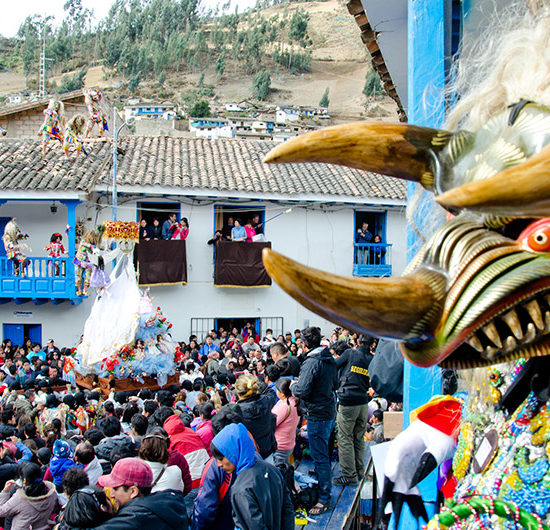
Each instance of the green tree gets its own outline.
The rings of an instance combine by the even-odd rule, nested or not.
[[[61,84],[57,90],[57,93],[61,94],[64,93],[69,92],[83,88],[84,84],[84,80],[87,70],[84,66],[79,72],[75,74],[71,77],[67,74],[63,76],[61,80]]]
[[[268,71],[264,70],[256,74],[253,79],[253,90],[254,96],[258,99],[262,101],[266,99],[270,91],[271,78]]]
[[[139,75],[135,75],[137,76],[132,77],[128,84],[128,88],[131,93],[135,93],[137,90],[139,86],[141,80]]]
[[[167,72],[163,71],[159,74],[157,82],[160,87],[162,87],[164,84],[166,80],[166,73]]]
[[[327,86],[319,103],[320,108],[321,107],[328,108],[329,104],[329,88]]]
[[[215,68],[217,73],[221,76],[220,77],[224,75],[226,65],[225,62],[225,49],[219,56],[216,62]]]
[[[367,97],[379,95],[383,93],[383,86],[381,82],[380,78],[377,72],[373,69],[368,69],[366,76],[365,83],[362,93]]]
[[[288,35],[290,42],[297,42],[301,43],[304,48],[308,44],[308,34],[307,30],[308,28],[309,14],[303,11],[298,8],[293,14],[290,20],[289,30]]]
[[[211,113],[209,103],[204,100],[195,103],[190,111],[190,117],[210,117]]]

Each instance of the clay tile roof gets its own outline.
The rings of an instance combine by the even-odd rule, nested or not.
[[[340,166],[324,164],[301,164],[267,165],[262,162],[264,155],[277,144],[271,141],[251,141],[226,139],[212,140],[200,138],[152,137],[128,136],[120,144],[126,154],[119,156],[118,171],[118,184],[129,186],[158,186],[196,189],[245,191],[250,193],[307,194],[322,194],[355,197],[371,197],[404,200],[406,196],[406,187],[403,181],[375,174]],[[108,185],[111,177],[105,174],[101,183]]]
[[[268,165],[262,162],[263,158],[276,143],[271,141],[225,140],[153,136],[127,136],[119,141],[119,149],[117,181],[120,186],[178,188],[188,190],[211,190],[214,197],[216,191],[236,191],[260,194],[269,193],[285,195],[289,198],[295,195],[334,195],[347,198],[374,198],[406,200],[406,186],[404,181],[341,166],[322,164],[302,164]],[[21,190],[68,190],[91,191],[98,185],[110,187],[112,178],[111,159],[112,140],[85,142],[85,148],[90,156],[75,163],[74,154],[66,161],[59,144],[50,144],[45,157],[41,156],[39,141],[3,139],[0,143],[0,189]]]
[[[59,144],[50,143],[44,157],[41,154],[42,141],[23,139],[1,139],[0,144],[0,189],[6,190],[37,191],[57,190],[62,191],[91,191],[95,183],[110,162],[110,143],[104,142],[93,142],[86,144],[86,150],[89,155],[89,159],[82,155],[79,161],[75,163],[74,153],[71,159],[66,159]]]

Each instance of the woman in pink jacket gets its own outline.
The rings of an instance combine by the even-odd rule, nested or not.
[[[200,417],[202,421],[201,425],[196,429],[196,433],[199,435],[204,445],[210,457],[211,456],[210,449],[210,444],[214,436],[211,424],[211,418],[215,411],[213,403],[210,400],[200,405],[199,411]]]
[[[189,223],[187,218],[183,217],[180,222],[176,223],[175,231],[174,229],[171,239],[174,240],[184,240],[188,237],[189,231]]]
[[[295,446],[296,432],[299,421],[299,417],[297,409],[297,401],[292,395],[290,388],[291,379],[286,378],[280,378],[276,384],[276,393],[279,399],[271,411],[277,416],[276,425],[275,436],[277,443],[277,449],[273,456],[274,464],[277,465],[285,463],[289,464],[289,458]]]

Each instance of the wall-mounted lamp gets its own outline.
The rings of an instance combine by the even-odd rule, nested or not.
[[[58,208],[54,201],[51,205],[50,207],[50,211],[53,215],[54,214],[56,213]]]

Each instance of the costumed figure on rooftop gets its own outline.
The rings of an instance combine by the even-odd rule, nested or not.
[[[106,115],[101,108],[100,103],[102,96],[101,92],[96,89],[90,89],[85,96],[85,102],[88,108],[88,118],[86,126],[85,138],[87,138],[97,123],[100,137],[104,137],[104,132],[109,130]]]
[[[117,247],[114,251],[102,253],[106,262],[116,259],[116,265],[110,275],[109,281],[96,298],[90,315],[85,324],[83,338],[77,350],[75,371],[82,375],[95,374],[103,378],[128,379],[143,381],[144,376],[155,376],[159,385],[165,385],[169,376],[175,373],[175,358],[177,343],[170,337],[169,330],[172,326],[163,315],[160,307],[155,307],[147,292],[140,292],[133,263],[133,253],[135,245],[139,240],[139,223],[114,221],[104,223],[103,242],[117,242]]]
[[[44,111],[44,121],[38,134],[42,137],[42,156],[45,155],[47,146],[51,139],[56,140],[63,144],[63,138],[62,134],[65,126],[64,105],[61,101],[52,98],[49,102],[48,106]]]
[[[29,238],[28,234],[22,233],[14,218],[6,224],[4,229],[3,240],[6,256],[13,265],[13,271],[16,276],[20,274],[24,277],[26,274],[27,258],[23,250],[29,250],[29,245],[23,242]]]
[[[69,152],[71,145],[76,151],[76,159],[78,159],[82,150],[87,157],[87,154],[82,145],[82,136],[86,119],[82,114],[77,114],[70,119],[65,128],[63,140],[63,148],[66,158],[69,158]]]
[[[275,147],[265,161],[283,163],[319,162],[340,164],[420,183],[453,216],[436,230],[399,278],[345,278],[307,267],[265,248],[263,261],[269,274],[286,292],[323,317],[360,332],[398,340],[403,354],[415,366],[456,368],[469,385],[467,395],[434,400],[416,412],[417,419],[392,442],[387,459],[381,510],[390,501],[398,524],[403,502],[418,519],[427,518],[417,485],[433,470],[447,461],[442,490],[448,502],[429,523],[428,528],[511,528],[548,529],[550,517],[550,201],[550,13],[545,8],[530,13],[522,2],[504,29],[482,38],[471,63],[463,53],[455,87],[461,99],[447,119],[447,131],[411,125],[368,122],[349,124],[316,131]]]

